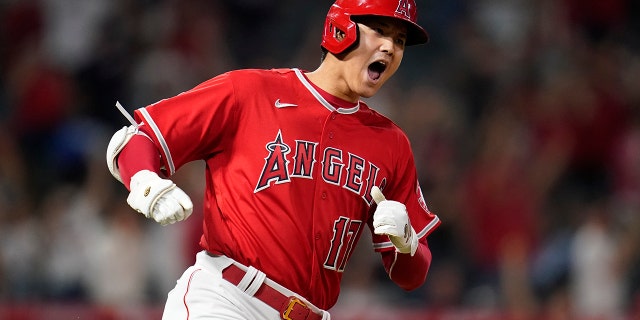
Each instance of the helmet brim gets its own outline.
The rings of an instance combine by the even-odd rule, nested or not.
[[[429,34],[420,26],[414,23],[402,19],[398,19],[407,23],[408,28],[408,32],[407,37],[406,46],[411,46],[416,45],[425,44],[429,42]]]
[[[357,14],[353,15],[352,14],[350,19],[354,22],[358,20],[358,17],[383,17],[392,18],[403,23],[407,26],[407,37],[405,45],[410,46],[416,45],[425,44],[429,42],[429,36],[427,32],[418,24],[408,20],[394,16],[383,15],[363,14]]]

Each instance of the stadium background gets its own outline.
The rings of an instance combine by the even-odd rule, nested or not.
[[[395,121],[410,135],[427,203],[444,223],[430,238],[434,259],[427,283],[415,292],[404,293],[385,278],[378,258],[364,240],[347,270],[341,299],[332,312],[337,319],[619,319],[639,317],[640,305],[640,3],[630,0],[478,0],[418,1],[420,22],[432,36],[429,45],[407,49],[401,70],[370,103]],[[158,319],[165,295],[196,252],[199,208],[187,222],[163,228],[142,218],[126,206],[124,188],[110,177],[103,159],[110,134],[127,123],[114,107],[117,100],[131,110],[187,89],[219,73],[236,68],[298,67],[312,71],[319,63],[321,30],[330,1],[222,0],[2,0],[0,10],[0,319]],[[177,175],[176,180],[198,203],[201,196],[200,164],[192,164]]]

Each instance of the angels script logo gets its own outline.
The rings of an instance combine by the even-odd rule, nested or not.
[[[380,168],[366,159],[357,155],[337,147],[327,147],[322,150],[318,148],[319,142],[300,140],[294,140],[291,145],[286,142],[280,129],[273,141],[268,142],[265,146],[267,153],[264,159],[264,165],[254,191],[255,194],[274,185],[292,182],[292,178],[319,179],[329,184],[341,186],[347,190],[361,196],[368,204],[372,203],[371,189],[376,183],[382,187],[386,186],[386,177],[379,177]],[[321,170],[314,170],[319,165]]]

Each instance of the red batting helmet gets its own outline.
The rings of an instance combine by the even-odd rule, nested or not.
[[[399,19],[407,23],[408,30],[406,46],[426,43],[428,40],[428,35],[426,31],[417,24],[417,11],[415,0],[337,0],[330,8],[326,18],[321,46],[335,54],[341,53],[354,43],[356,42],[358,35],[356,24],[351,18],[353,16],[381,16]],[[337,30],[341,31],[343,35],[338,36]]]

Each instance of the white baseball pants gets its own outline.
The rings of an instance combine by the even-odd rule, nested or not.
[[[234,263],[232,259],[223,256],[213,258],[203,251],[197,254],[195,264],[187,269],[177,282],[176,286],[168,294],[162,320],[240,320],[253,319],[276,320],[281,319],[279,310],[274,309],[258,299],[247,294],[231,283],[222,278],[222,270]],[[330,314],[326,310],[323,314],[323,320],[330,320]]]

